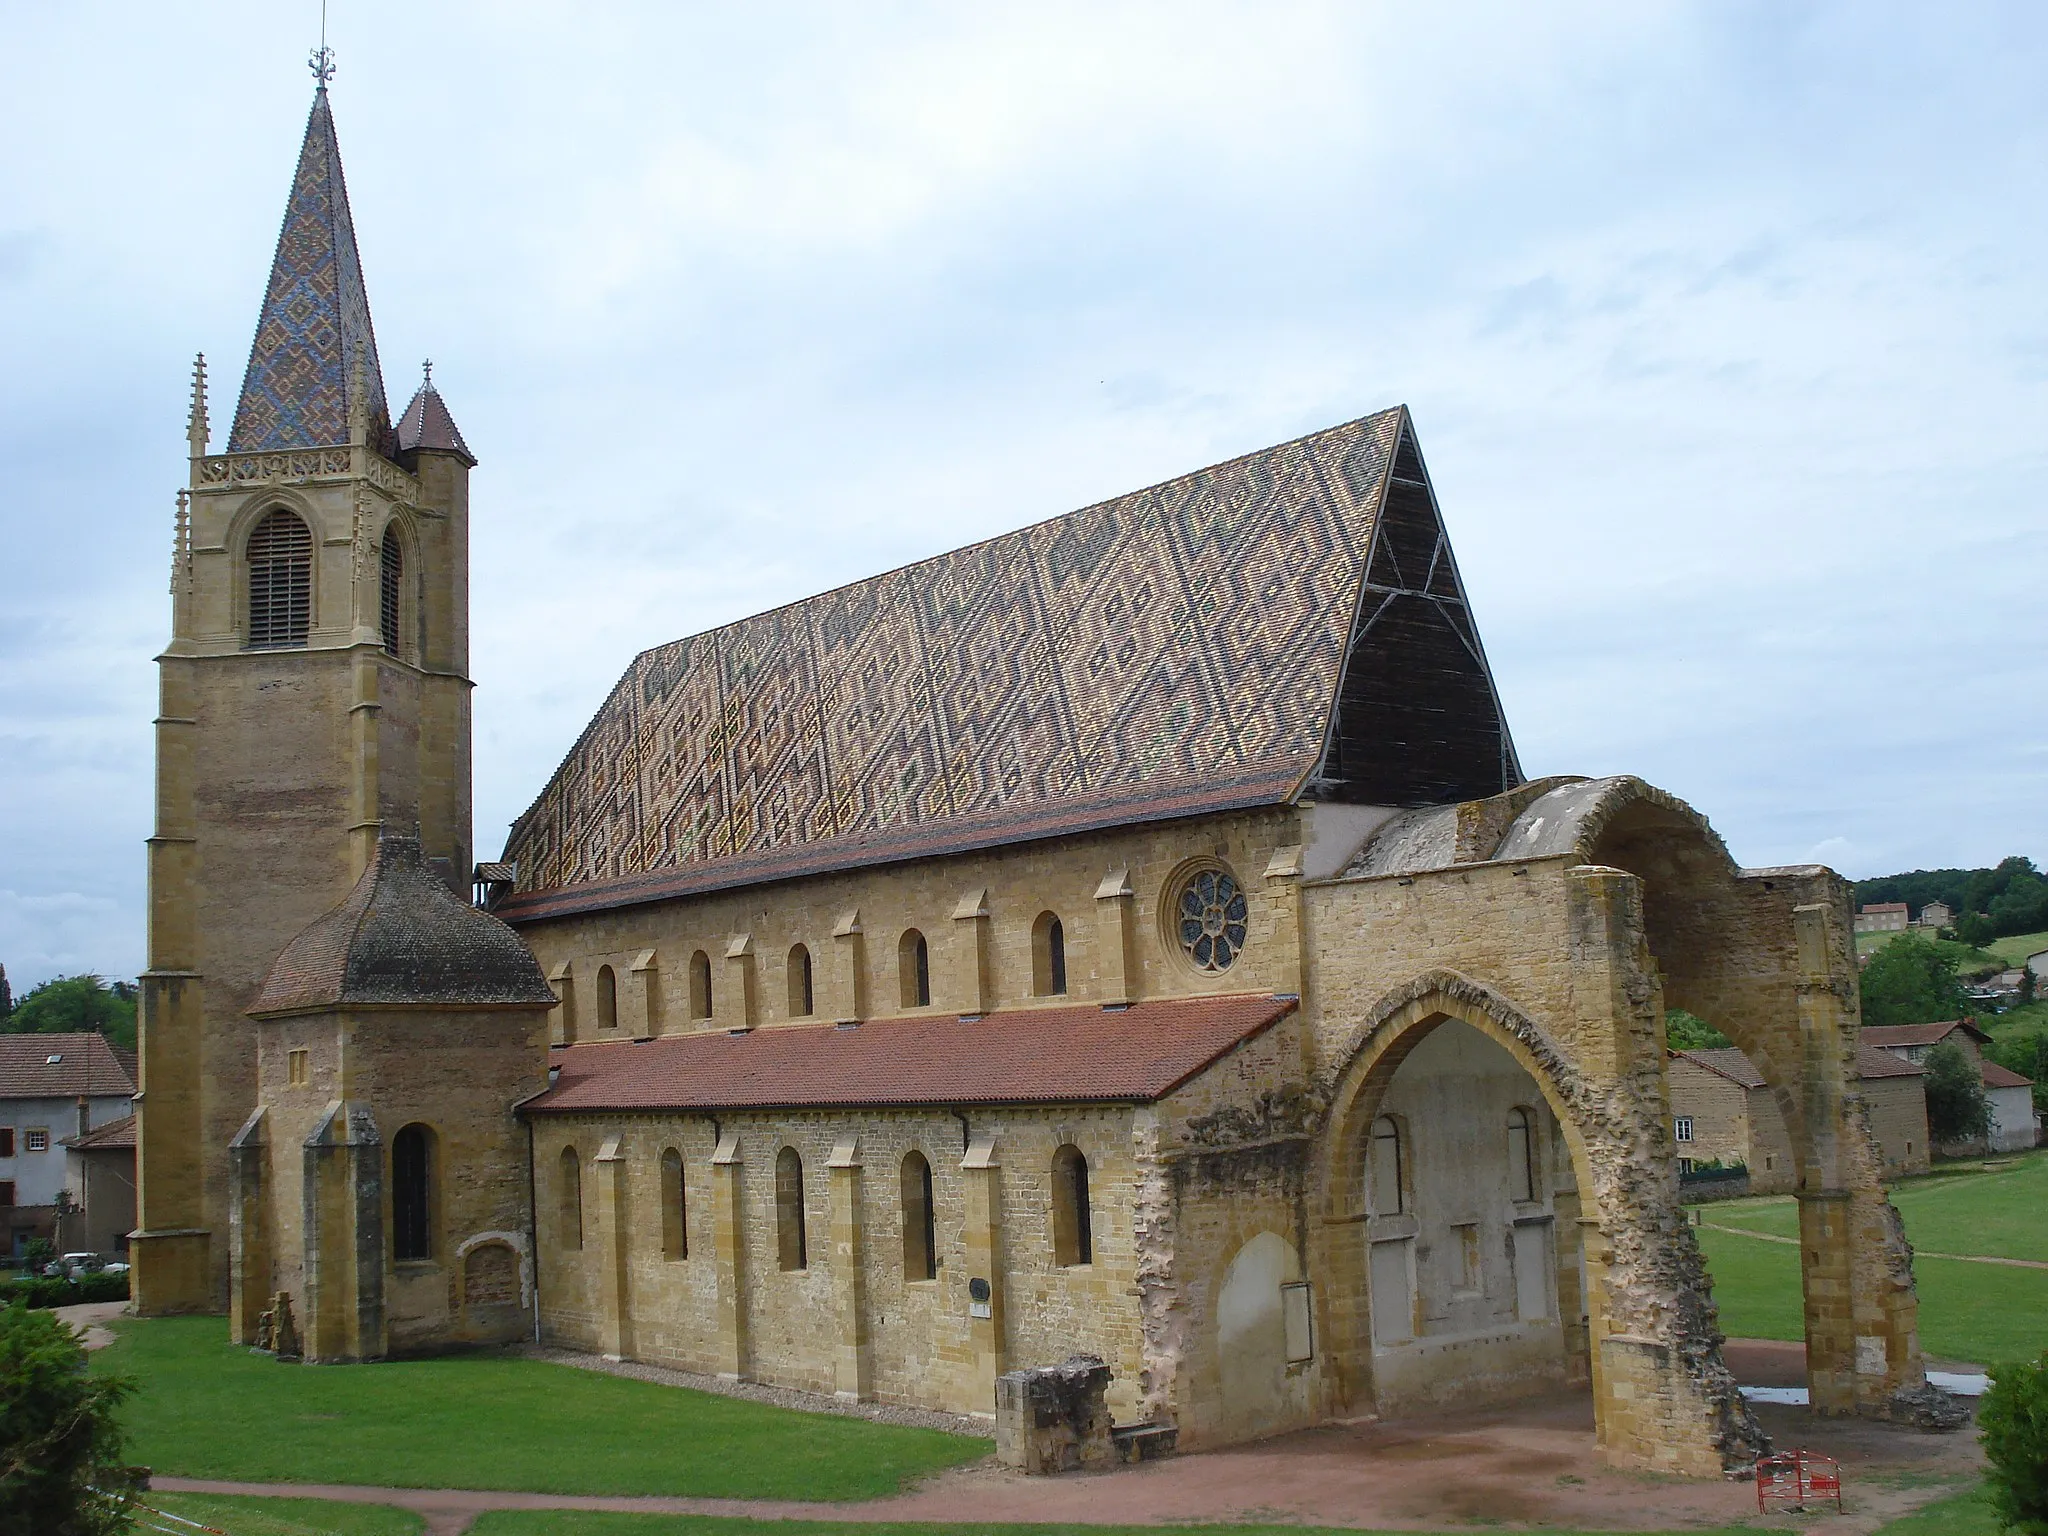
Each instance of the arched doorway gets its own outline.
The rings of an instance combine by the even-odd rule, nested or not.
[[[1565,1115],[1536,1055],[1482,1012],[1462,1018],[1441,998],[1412,1005],[1381,1024],[1362,1045],[1328,1131],[1332,1239],[1331,1354],[1353,1413],[1367,1406],[1388,1418],[1453,1406],[1470,1406],[1591,1384],[1585,1283],[1579,1232],[1580,1184]]]

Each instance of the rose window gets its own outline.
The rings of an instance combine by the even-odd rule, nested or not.
[[[1219,972],[1229,968],[1244,946],[1249,903],[1233,877],[1218,870],[1205,870],[1193,877],[1183,889],[1178,902],[1178,938],[1190,961],[1202,971]]]

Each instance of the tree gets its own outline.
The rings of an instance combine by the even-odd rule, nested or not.
[[[1872,954],[1861,972],[1862,1020],[1865,1025],[1890,1025],[1941,1022],[1964,1016],[1968,1004],[1958,977],[1957,958],[1934,944],[1910,935],[1901,935]]]
[[[123,1437],[117,1410],[134,1388],[126,1379],[87,1372],[84,1348],[71,1329],[46,1310],[32,1311],[18,1302],[0,1311],[0,1530],[48,1536],[100,1536],[128,1529],[134,1477],[123,1464]]]
[[[16,1004],[1,1028],[10,1033],[60,1033],[93,1031],[104,1035],[112,1043],[132,1050],[136,1041],[136,1007],[133,987],[121,982],[110,988],[96,974],[54,978],[32,989]]]
[[[1682,1009],[1666,1009],[1667,1042],[1671,1049],[1690,1050],[1728,1047],[1733,1043],[1726,1035],[1704,1020]]]
[[[1924,1082],[1930,1135],[1937,1144],[1970,1141],[1988,1135],[1991,1123],[1991,1110],[1978,1067],[1960,1047],[1945,1042],[1930,1049],[1924,1060]]]
[[[1986,1478],[1993,1508],[2002,1526],[2026,1536],[2048,1536],[2048,1352],[2031,1363],[2015,1362],[1997,1365],[1979,1408],[1980,1437],[1989,1462]]]

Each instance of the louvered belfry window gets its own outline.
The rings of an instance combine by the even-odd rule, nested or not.
[[[254,649],[301,647],[307,643],[310,625],[311,595],[311,536],[306,524],[293,513],[280,509],[266,515],[250,537],[247,549],[249,592],[248,647]]]
[[[381,564],[380,614],[383,649],[395,656],[401,654],[400,635],[400,596],[403,567],[402,550],[395,529],[387,527],[382,541]]]

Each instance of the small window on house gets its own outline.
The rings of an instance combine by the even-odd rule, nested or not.
[[[396,528],[388,525],[382,539],[380,578],[380,624],[383,649],[394,657],[402,654],[400,631],[400,604],[403,569],[403,555]]]
[[[246,644],[249,649],[304,647],[310,631],[312,542],[307,525],[291,512],[278,508],[265,516],[251,535],[246,550],[248,589],[248,625]]]
[[[1063,925],[1058,915],[1048,911],[1040,914],[1033,926],[1033,993],[1039,996],[1064,996],[1067,991],[1066,962]]]
[[[808,1268],[802,1160],[795,1148],[786,1146],[778,1153],[776,1168],[777,1246],[779,1268],[784,1271],[801,1271]]]
[[[49,1145],[49,1134],[46,1128],[31,1128],[25,1132],[25,1150],[30,1153],[47,1152]]]
[[[1674,1122],[1675,1141],[1682,1144],[1690,1144],[1694,1139],[1693,1135],[1694,1125],[1693,1118],[1689,1116],[1677,1116]]]
[[[291,1049],[287,1055],[287,1087],[306,1087],[309,1082],[309,1051],[305,1049]]]
[[[16,1202],[16,1189],[15,1182],[11,1180],[0,1180],[0,1208],[12,1208]]]
[[[900,938],[898,957],[900,1006],[906,1009],[929,1006],[931,1001],[929,947],[924,935],[916,929],[909,929]]]
[[[1678,1161],[1678,1168],[1681,1175],[1688,1175],[1694,1171],[1694,1160],[1688,1157],[1680,1157]]]
[[[1369,1153],[1371,1214],[1382,1217],[1404,1214],[1407,1180],[1404,1140],[1399,1122],[1393,1116],[1381,1116],[1373,1122]]]
[[[687,1206],[683,1159],[678,1148],[668,1148],[662,1153],[660,1166],[662,1242],[663,1254],[666,1259],[676,1261],[688,1259]]]
[[[599,968],[597,975],[597,994],[598,1028],[605,1030],[617,1029],[618,1024],[617,993],[616,974],[611,966],[605,965]]]
[[[566,1250],[580,1250],[583,1245],[583,1218],[580,1161],[575,1146],[566,1146],[561,1152],[558,1164],[558,1228],[560,1245]]]
[[[1059,1148],[1054,1155],[1052,1175],[1054,1257],[1057,1264],[1065,1267],[1092,1264],[1092,1227],[1088,1166],[1084,1155],[1069,1143]]]
[[[15,1130],[11,1127],[0,1127],[0,1157],[11,1157],[16,1155],[15,1138]]]
[[[903,1247],[905,1279],[911,1281],[928,1281],[937,1278],[938,1259],[933,1171],[930,1162],[921,1152],[913,1150],[904,1159],[900,1173]]]
[[[393,1232],[393,1257],[400,1262],[429,1260],[432,1256],[431,1214],[433,1147],[432,1131],[420,1124],[410,1124],[397,1131],[391,1145]]]
[[[1535,1117],[1529,1108],[1518,1106],[1510,1110],[1507,1123],[1510,1185],[1513,1199],[1523,1202],[1534,1202],[1538,1197],[1538,1183],[1535,1141]]]
[[[814,1013],[813,973],[811,956],[806,946],[799,944],[790,949],[787,965],[788,1014],[793,1018],[808,1017]]]
[[[699,949],[692,956],[689,967],[690,1017],[697,1020],[710,1019],[713,1011],[711,968],[708,955]]]

